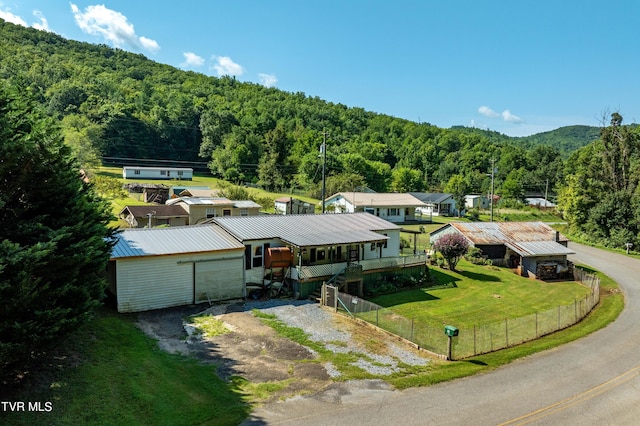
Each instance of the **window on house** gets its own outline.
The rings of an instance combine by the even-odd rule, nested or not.
[[[211,218],[216,217],[215,208],[206,208],[205,214],[206,212],[206,218]]]
[[[326,254],[325,250],[318,250],[317,253],[317,259],[318,261],[325,260],[326,256]]]
[[[253,267],[259,267],[263,266],[262,259],[263,261],[263,247],[261,246],[257,246],[254,251],[253,263]]]
[[[383,243],[383,248],[387,248],[388,242],[388,240],[385,240]],[[384,236],[388,236],[387,234],[383,234]]]
[[[141,171],[139,169],[135,169],[134,172],[135,175],[140,175]]]
[[[240,211],[240,215],[243,216],[248,216],[248,208],[241,208]]]
[[[177,171],[177,175],[179,176],[183,176],[183,171]]]
[[[388,211],[388,215],[391,216],[398,216],[400,215],[399,210],[398,208],[389,208]]]
[[[167,175],[167,171],[165,170],[161,170],[160,173],[161,176],[165,176]]]
[[[223,212],[223,216],[231,216],[231,210],[229,209],[224,209]]]

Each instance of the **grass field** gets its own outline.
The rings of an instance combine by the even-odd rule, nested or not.
[[[411,318],[421,323],[439,327],[444,323],[453,323],[460,327],[472,327],[476,325],[491,323],[509,318],[516,318],[564,305],[573,304],[576,299],[580,300],[590,293],[589,289],[574,281],[548,282],[520,277],[509,269],[490,266],[479,266],[461,259],[455,272],[435,267],[430,269],[439,284],[453,284],[453,288],[429,289],[415,289],[372,298],[372,302],[385,307],[393,307],[394,312],[407,318]]]

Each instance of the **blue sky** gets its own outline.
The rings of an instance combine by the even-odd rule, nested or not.
[[[238,80],[257,83],[330,101],[445,128],[460,124],[498,131],[511,136],[523,136],[575,124],[598,126],[609,112],[619,111],[628,123],[640,121],[640,2],[636,0],[621,1],[563,0],[457,0],[388,1],[368,0],[189,0],[182,2],[159,0],[70,1],[46,0],[0,0],[0,17],[8,21],[51,31],[70,39],[110,45],[145,55],[152,60],[213,76],[234,75]]]

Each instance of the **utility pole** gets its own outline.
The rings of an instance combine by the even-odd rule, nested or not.
[[[495,165],[495,160],[493,157],[491,160],[491,187],[490,208],[490,222],[493,222],[493,218],[494,190],[494,185]]]
[[[548,206],[548,200],[547,202],[549,180],[547,178],[546,180],[545,190],[544,201],[544,207],[547,208]]]
[[[325,195],[326,187],[326,137],[327,133],[323,130],[323,142],[320,149],[322,156],[322,190],[321,194],[322,200],[322,214],[326,213],[325,212],[325,203],[326,193]]]

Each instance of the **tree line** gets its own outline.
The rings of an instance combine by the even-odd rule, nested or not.
[[[318,197],[321,177],[320,143],[327,137],[327,193],[367,186],[377,191],[443,191],[488,194],[491,165],[495,159],[495,189],[505,199],[517,203],[530,191],[541,193],[548,187],[551,192],[563,178],[564,139],[525,140],[478,129],[464,128],[441,129],[428,123],[418,123],[323,100],[319,98],[238,81],[230,77],[217,78],[177,69],[119,49],[68,40],[53,34],[0,21],[0,77],[19,87],[46,108],[47,113],[60,121],[66,143],[71,146],[83,166],[89,170],[97,165],[102,157],[115,157],[185,161],[206,161],[213,174],[231,182],[251,182],[268,189],[286,190],[294,188]]]

